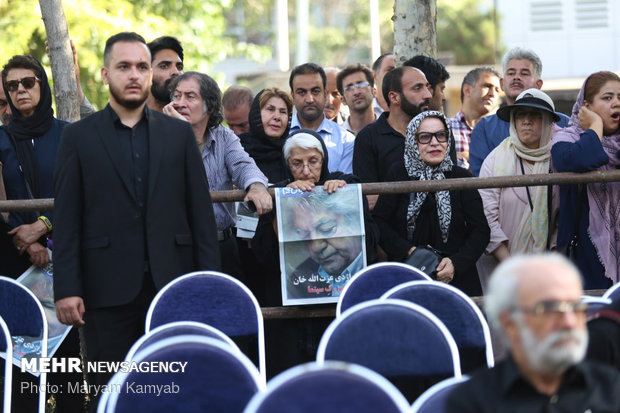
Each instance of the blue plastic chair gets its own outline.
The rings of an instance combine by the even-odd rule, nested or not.
[[[607,298],[613,300],[620,298],[620,283],[616,283],[607,289],[607,291],[603,294],[603,298]]]
[[[278,375],[268,382],[266,391],[255,394],[245,409],[245,413],[279,413],[285,411],[299,413],[335,412],[342,413],[400,413],[409,412],[409,404],[400,391],[381,375],[360,365],[334,361],[327,361],[321,364],[309,363],[296,366]]]
[[[12,381],[13,348],[11,336],[7,326],[1,316],[0,318],[0,351],[4,353],[5,362],[4,383],[4,389],[3,412],[10,413],[11,409]]]
[[[373,370],[392,381],[411,402],[424,390],[430,386],[429,381],[434,381],[453,376],[460,377],[461,373],[458,349],[454,340],[445,325],[432,313],[421,306],[402,300],[388,299],[390,300],[372,300],[357,305],[347,310],[329,325],[321,339],[317,352],[317,360],[319,364],[327,360],[337,360],[360,364]]]
[[[469,380],[469,376],[463,375],[464,376],[446,379],[432,386],[419,397],[413,404],[411,409],[413,413],[451,413],[446,410],[446,405],[447,397],[454,388],[461,383]]]
[[[383,295],[381,299],[402,299],[422,306],[430,311],[440,319],[449,330],[459,349],[461,365],[463,372],[470,372],[485,364],[489,368],[494,367],[494,358],[489,326],[483,314],[473,300],[460,290],[448,284],[431,281],[413,281],[393,287]]]
[[[359,303],[374,299],[378,299],[388,290],[397,285],[407,282],[417,280],[432,280],[429,276],[416,268],[406,264],[395,262],[383,262],[371,265],[361,270],[353,276],[345,286],[339,298],[336,309],[336,315],[337,317],[349,308]]]
[[[126,355],[125,360],[130,361],[135,355],[139,351],[157,341],[170,337],[181,335],[195,335],[209,337],[221,340],[236,349],[236,351],[240,351],[232,339],[216,328],[199,322],[191,321],[178,321],[159,326],[150,331],[137,340]]]
[[[162,288],[152,301],[146,317],[146,332],[164,324],[177,321],[195,321],[212,326],[221,331],[237,343],[247,341],[249,337],[257,342],[257,364],[262,377],[266,379],[264,333],[262,312],[256,299],[249,289],[243,283],[228,275],[213,271],[200,271],[191,273],[178,277]],[[246,352],[243,345],[239,347]]]
[[[37,297],[28,288],[14,280],[4,276],[0,276],[0,315],[4,320],[11,336],[23,336],[36,337],[41,339],[41,358],[46,358],[48,353],[48,324],[43,307]],[[47,377],[47,373],[41,372],[39,376],[39,399],[38,408],[41,413],[45,412]]]
[[[137,363],[146,362],[177,362],[186,363],[184,372],[151,373],[131,371],[126,373],[118,372],[108,384],[109,396],[104,412],[126,413],[133,413],[138,411],[159,412],[187,411],[192,412],[241,412],[255,393],[265,389],[265,385],[257,369],[247,357],[219,339],[192,335],[182,335],[164,339],[144,348],[135,355],[133,361]],[[159,396],[151,392],[143,393],[135,392],[136,388],[149,389],[163,389]]]
[[[610,298],[600,297],[596,296],[582,295],[581,300],[588,304],[586,312],[588,316],[593,314],[602,308],[612,303],[612,299]]]

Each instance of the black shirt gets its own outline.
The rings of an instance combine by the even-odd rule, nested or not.
[[[362,183],[377,182],[388,182],[393,180],[388,176],[389,169],[395,164],[402,163],[404,158],[405,138],[402,134],[390,126],[388,122],[389,112],[382,113],[378,119],[365,127],[357,134],[354,145],[353,162],[353,174],[359,178]],[[455,165],[457,165],[455,142],[452,133],[450,137],[451,142],[449,151],[449,155]]]
[[[513,360],[510,357],[492,369],[480,371],[474,374],[470,380],[459,385],[448,396],[446,411],[455,412],[504,412],[508,413],[517,412],[529,413],[544,412],[590,412],[594,413],[613,412],[620,412],[620,373],[610,367],[589,362],[581,362],[565,372],[563,381],[557,393],[550,396],[538,392],[530,383],[523,379]]]
[[[363,128],[356,137],[354,145],[353,162],[353,174],[357,176],[363,183],[372,182],[385,182],[388,171],[392,165],[403,161],[405,144],[405,138],[402,134],[391,127],[387,120],[390,112],[383,112],[377,120]]]
[[[134,186],[134,194],[137,200],[143,216],[145,216],[145,212],[148,190],[149,158],[147,110],[140,121],[132,128],[123,124],[118,116],[110,106],[107,107],[111,112],[117,136],[119,139],[122,151],[126,156],[127,165],[129,165],[130,179]]]

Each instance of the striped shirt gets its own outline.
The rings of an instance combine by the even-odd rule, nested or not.
[[[210,190],[231,190],[233,184],[239,189],[246,189],[255,182],[259,182],[267,186],[268,180],[256,165],[254,161],[243,148],[238,137],[228,128],[221,125],[207,132],[202,157]],[[234,203],[214,203],[213,205],[217,227],[219,232],[235,225]]]

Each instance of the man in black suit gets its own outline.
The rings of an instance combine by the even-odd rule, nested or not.
[[[101,76],[110,89],[109,106],[83,120],[67,126],[63,133],[54,176],[56,197],[55,204],[54,264],[55,270],[54,290],[58,319],[67,325],[84,325],[87,361],[121,361],[132,344],[144,333],[144,320],[149,305],[156,292],[176,277],[195,270],[218,270],[220,265],[215,223],[208,184],[190,124],[147,109],[145,104],[151,86],[152,74],[150,52],[143,38],[135,33],[119,33],[107,39]],[[90,384],[105,384],[111,374],[89,375]]]

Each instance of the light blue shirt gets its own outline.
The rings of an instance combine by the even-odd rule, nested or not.
[[[323,120],[316,131],[322,138],[328,150],[328,170],[331,172],[339,171],[348,174],[352,174],[352,168],[353,152],[355,136],[351,133],[332,121],[323,116]],[[298,115],[292,118],[290,131],[292,132],[302,128],[299,122]]]

